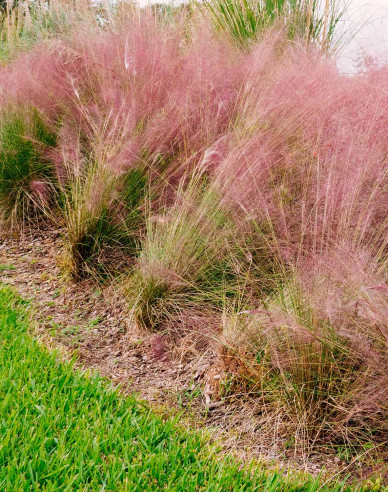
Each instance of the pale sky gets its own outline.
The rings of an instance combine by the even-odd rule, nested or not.
[[[358,53],[362,52],[377,58],[380,64],[388,63],[388,0],[349,0],[349,8],[344,21],[344,27],[356,31],[354,39],[349,44],[341,55],[338,64],[341,70],[345,72],[350,72],[354,71],[354,60]]]

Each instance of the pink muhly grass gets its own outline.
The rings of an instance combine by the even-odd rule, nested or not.
[[[259,58],[258,73],[255,73],[255,53],[251,54],[248,91],[242,98],[245,115],[242,126],[232,135],[230,149],[219,166],[217,173],[226,199],[235,202],[260,222],[270,221],[278,242],[284,242],[288,255],[291,247],[294,257],[301,252],[311,254],[344,237],[360,242],[375,242],[375,247],[381,246],[384,239],[381,229],[387,227],[384,212],[388,197],[385,188],[387,158],[386,149],[387,124],[385,116],[388,105],[387,93],[384,84],[374,86],[365,78],[359,77],[349,80],[341,77],[330,63],[318,59],[314,60],[302,53],[286,52],[282,57],[273,53],[272,58],[267,54],[267,65],[263,67],[261,50],[256,54]],[[356,112],[349,102],[350,97],[358,107]]]
[[[337,437],[344,432],[343,422],[357,422],[363,429],[386,413],[388,314],[386,271],[388,263],[388,150],[388,69],[369,69],[349,79],[339,74],[332,59],[287,43],[282,32],[272,32],[248,52],[243,53],[212,33],[205,21],[187,27],[183,21],[162,25],[148,15],[128,17],[99,32],[84,30],[68,39],[46,42],[0,70],[0,106],[4,109],[6,99],[36,107],[57,132],[57,145],[48,151],[66,202],[68,235],[74,268],[95,250],[95,231],[112,212],[118,222],[124,208],[118,199],[126,172],[137,168],[146,173],[151,193],[148,219],[141,226],[142,249],[128,288],[134,297],[134,315],[146,326],[154,329],[185,310],[195,312],[193,305],[223,304],[222,294],[211,292],[206,277],[220,258],[222,263],[212,279],[221,277],[224,263],[231,277],[229,288],[243,305],[233,317],[228,343],[249,355],[253,366],[261,347],[269,358],[256,374],[258,387],[264,374],[283,374],[277,402],[299,401],[303,408],[298,423],[317,418],[320,433]],[[30,182],[31,192],[42,201],[47,194],[43,178]],[[305,400],[300,396],[313,379],[318,385]],[[235,294],[242,277],[246,290]],[[379,428],[385,434],[388,428],[380,419]],[[86,237],[90,244],[80,252]],[[323,376],[317,381],[316,366]]]
[[[56,41],[38,47],[30,53],[23,55],[1,74],[9,94],[19,103],[34,105],[53,122],[69,119],[91,140],[98,138],[114,144],[110,157],[112,164],[120,170],[133,166],[143,149],[150,155],[175,155],[182,153],[186,158],[203,149],[227,130],[233,117],[233,109],[238,87],[233,61],[232,49],[215,39],[206,25],[200,26],[185,43],[182,23],[161,27],[149,16],[139,19],[133,18],[118,26],[116,31],[109,30],[98,34],[85,32],[73,35],[71,40]]]
[[[41,180],[32,180],[30,183],[30,188],[32,195],[38,203],[42,206],[47,206],[51,197],[51,190],[49,184]]]

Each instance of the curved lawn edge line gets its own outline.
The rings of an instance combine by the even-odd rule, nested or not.
[[[50,352],[29,334],[29,316],[27,302],[20,299],[14,290],[0,284],[0,490],[66,490],[195,491],[199,490],[214,491],[260,490],[305,491],[323,490],[317,480],[302,478],[284,478],[281,473],[264,471],[262,466],[252,464],[244,466],[231,456],[217,459],[215,446],[210,444],[197,431],[189,432],[177,425],[176,419],[163,418],[134,396],[122,394],[97,373],[88,373],[75,368],[73,363],[61,360],[56,352]],[[339,484],[332,490],[344,490]]]

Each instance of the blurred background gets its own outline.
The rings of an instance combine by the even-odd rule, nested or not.
[[[349,0],[348,4],[349,8],[343,21],[345,29],[349,29],[355,32],[354,38],[350,42],[339,57],[338,64],[341,70],[345,73],[352,73],[357,70],[357,66],[363,57],[367,59],[371,63],[384,64],[388,63],[388,0]]]
[[[380,65],[388,63],[388,0],[339,0],[339,3],[343,1],[348,8],[342,20],[343,26],[343,32],[349,33],[353,33],[353,38],[346,46],[340,54],[338,58],[338,66],[342,72],[351,74],[357,71],[360,65],[366,62],[371,63],[375,63]],[[182,0],[138,0],[139,5],[142,7],[152,3],[167,3],[175,5],[182,3]]]

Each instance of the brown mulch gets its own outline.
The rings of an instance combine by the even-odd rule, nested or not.
[[[178,360],[171,360],[164,345],[163,335],[142,332],[129,322],[129,314],[126,310],[125,300],[115,293],[112,285],[99,285],[93,280],[86,280],[76,283],[67,281],[61,274],[59,267],[62,244],[60,234],[53,231],[43,233],[28,233],[16,238],[4,238],[0,244],[0,281],[15,287],[25,299],[31,300],[34,308],[34,316],[38,323],[41,334],[49,335],[59,346],[63,346],[70,352],[76,351],[78,359],[87,367],[95,367],[102,374],[140,394],[146,400],[169,400],[169,395],[186,389],[191,373],[204,370],[209,361],[199,360],[200,366],[191,363],[184,365]]]
[[[59,266],[61,259],[62,243],[60,231],[31,231],[18,235],[0,237],[0,282],[14,286],[25,299],[31,300],[39,336],[48,346],[61,348],[68,355],[77,354],[77,359],[84,367],[96,369],[126,391],[138,393],[140,397],[163,409],[184,411],[181,418],[184,424],[206,429],[220,441],[225,452],[232,451],[242,459],[259,458],[286,468],[290,465],[317,475],[323,467],[333,475],[347,465],[331,455],[307,459],[300,457],[280,455],[275,442],[264,441],[260,428],[260,412],[255,402],[247,397],[221,400],[212,391],[212,386],[222,377],[216,345],[210,340],[193,343],[193,336],[183,335],[172,339],[169,333],[151,333],[142,331],[132,323],[124,298],[113,281],[102,284],[92,280],[86,280],[78,283],[70,282],[62,276]]]

